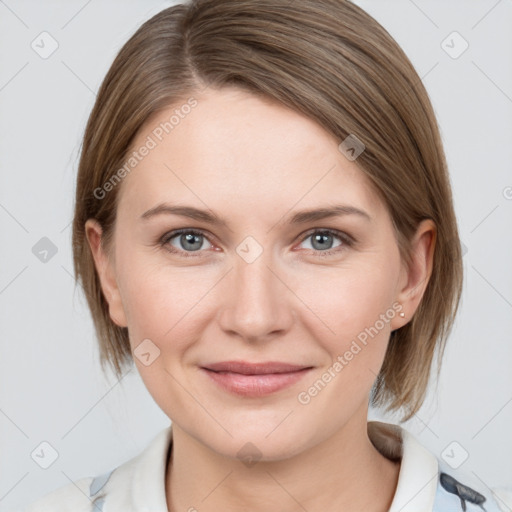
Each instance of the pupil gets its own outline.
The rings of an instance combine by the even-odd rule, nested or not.
[[[194,240],[197,244],[198,239],[199,241],[199,236],[191,233],[189,234],[182,235],[182,240],[185,240],[184,247],[193,250],[197,250],[200,248],[201,244],[198,245],[200,246],[194,247],[190,247],[189,244],[193,244]]]
[[[324,249],[326,248],[326,244],[324,243],[327,239],[331,238],[331,235],[327,234],[318,234],[314,236],[313,241],[313,247],[316,249]],[[320,243],[319,247],[314,246],[316,243]]]

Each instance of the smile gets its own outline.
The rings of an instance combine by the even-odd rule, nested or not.
[[[277,362],[261,363],[248,363],[244,362],[228,361],[229,362],[216,363],[201,367],[201,370],[213,381],[223,389],[234,394],[249,397],[258,397],[271,394],[288,387],[292,385],[304,377],[313,368],[310,367]]]

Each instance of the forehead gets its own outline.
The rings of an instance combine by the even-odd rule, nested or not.
[[[224,208],[227,204],[240,207],[240,214],[248,213],[255,208],[276,210],[283,208],[290,209],[297,202],[302,207],[314,206],[321,202],[357,202],[359,207],[375,211],[383,208],[380,199],[365,174],[339,151],[339,141],[314,121],[280,104],[235,88],[226,88],[219,90],[207,89],[205,93],[196,95],[170,106],[149,119],[138,133],[132,145],[132,152],[146,146],[150,148],[123,180],[120,203],[128,203],[134,212],[153,206],[158,202],[177,200],[195,203],[199,207]]]

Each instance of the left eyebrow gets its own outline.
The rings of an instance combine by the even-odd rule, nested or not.
[[[350,205],[333,205],[335,206],[300,211],[294,214],[289,221],[290,224],[297,224],[320,220],[332,217],[351,215],[357,215],[370,222],[374,219],[365,211]]]
[[[165,214],[171,214],[185,217],[215,225],[219,225],[227,227],[228,223],[223,219],[216,215],[210,210],[199,209],[191,206],[181,205],[174,205],[162,203],[147,211],[141,215],[141,219],[145,220],[158,215]],[[297,212],[287,221],[291,224],[296,225],[338,216],[355,215],[359,216],[370,222],[374,219],[365,211],[350,205],[333,205],[335,206],[310,209]]]

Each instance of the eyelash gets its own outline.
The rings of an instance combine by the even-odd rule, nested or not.
[[[205,233],[199,230],[191,228],[183,228],[166,233],[159,241],[159,245],[169,252],[185,257],[195,257],[200,256],[203,251],[184,251],[178,250],[169,245],[170,240],[184,233],[202,236],[209,240]],[[341,240],[344,243],[336,248],[323,251],[312,249],[310,250],[322,255],[330,255],[341,252],[347,247],[351,247],[355,244],[356,240],[344,232],[332,229],[322,229],[316,228],[304,235],[300,243],[301,243],[313,235],[318,233],[323,234],[333,235]]]

